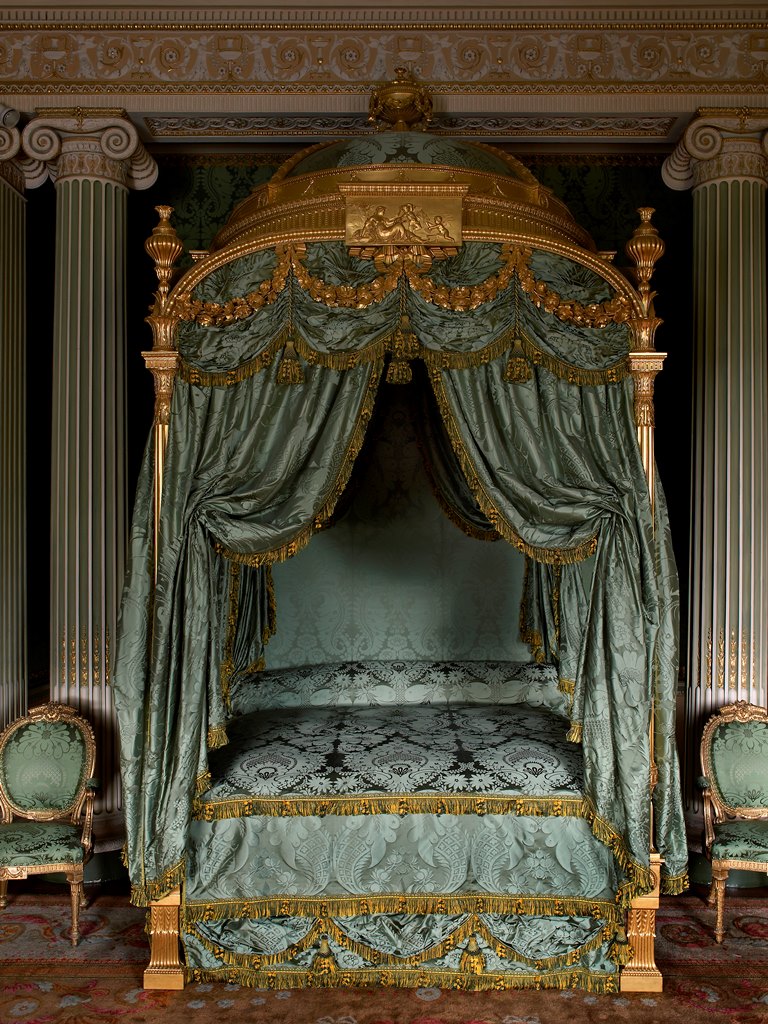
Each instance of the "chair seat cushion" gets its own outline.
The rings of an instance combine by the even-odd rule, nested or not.
[[[768,868],[768,820],[743,820],[715,825],[715,838],[711,853],[713,860],[739,860],[765,862]]]
[[[36,866],[49,864],[80,863],[84,858],[84,849],[81,842],[82,831],[79,827],[65,823],[49,822],[16,822],[9,824],[0,824],[0,866]]]

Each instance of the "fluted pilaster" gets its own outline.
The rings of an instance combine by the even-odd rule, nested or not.
[[[673,188],[694,188],[694,332],[695,336],[691,570],[686,709],[686,761],[689,801],[698,810],[698,795],[691,781],[698,775],[699,745],[703,723],[714,709],[737,698],[766,706],[768,649],[768,385],[766,277],[766,186],[768,182],[768,111],[701,111],[664,167],[665,182]]]
[[[125,247],[128,186],[148,187],[155,179],[156,166],[143,148],[133,125],[117,111],[40,112],[24,131],[23,143],[28,157],[39,162],[56,184],[56,280],[54,301],[51,499],[51,650],[50,677],[52,698],[80,708],[96,727],[101,787],[96,820],[97,841],[118,836],[121,807],[117,737],[111,687],[111,656],[123,579],[127,531],[125,431]]]
[[[24,173],[19,161],[20,135],[15,126],[0,125],[0,729],[24,712],[27,704],[26,603],[27,570],[26,563],[26,418],[25,227]]]

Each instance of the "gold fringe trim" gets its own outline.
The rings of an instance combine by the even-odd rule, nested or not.
[[[262,636],[262,642],[265,646],[271,638],[276,634],[277,624],[277,608],[275,588],[271,564],[265,567],[267,594],[267,622],[264,628]],[[263,670],[264,666],[262,658],[261,667],[259,670]]]
[[[604,369],[591,369],[578,367],[541,350],[531,342],[524,332],[519,332],[523,351],[531,364],[544,368],[554,375],[570,384],[585,386],[595,386],[618,383],[626,378],[631,373],[628,357],[624,357],[614,364]]]
[[[227,629],[224,654],[220,668],[220,685],[223,702],[228,714],[231,710],[231,682],[234,671],[234,647],[239,607],[239,600],[241,576],[241,566],[236,563],[229,563],[229,601]]]
[[[671,876],[666,876],[662,873],[660,886],[662,894],[674,896],[684,893],[690,886],[689,876],[687,870],[677,875]]]
[[[244,553],[232,551],[219,542],[214,544],[215,551],[234,562],[247,565],[254,568],[265,566],[291,558],[307,545],[316,531],[323,528],[331,517],[337,502],[347,485],[355,461],[362,447],[367,429],[372,413],[383,365],[380,361],[372,364],[366,391],[357,422],[354,428],[338,475],[323,503],[310,522],[290,541],[270,551],[254,553]]]
[[[561,692],[571,697],[572,697],[575,691],[575,681],[560,677],[558,681],[557,689]]]
[[[543,972],[539,974],[499,973],[487,973],[477,974],[446,971],[430,971],[413,968],[376,970],[372,969],[354,970],[342,969],[322,974],[316,971],[290,969],[264,970],[228,967],[214,970],[188,967],[186,971],[187,980],[196,982],[225,980],[230,983],[269,990],[281,990],[314,987],[353,987],[426,988],[433,987],[458,991],[490,991],[555,989],[562,990],[573,988],[595,994],[617,993],[619,989],[619,972],[601,973],[581,967],[563,971]]]
[[[603,921],[609,926],[618,927],[624,921],[624,911],[618,901],[598,900],[582,897],[537,896],[514,894],[463,893],[459,894],[376,894],[368,896],[314,897],[288,896],[260,897],[245,900],[187,901],[182,908],[183,921],[188,924],[228,919],[233,920],[308,916],[326,918],[340,918],[379,914],[451,915],[456,914],[510,914],[545,917],[588,917]]]
[[[422,463],[433,495],[445,516],[466,535],[473,539],[488,542],[495,542],[501,539],[500,535],[492,529],[484,531],[477,527],[463,516],[460,510],[452,505],[438,484],[433,465],[425,446],[420,438],[417,438],[417,445],[422,459]]]
[[[147,906],[152,902],[160,899],[167,895],[178,886],[182,885],[185,879],[185,862],[183,859],[165,872],[159,879],[139,885],[132,885],[130,900],[133,905],[140,906]]]
[[[196,780],[195,787],[195,796],[200,796],[209,789],[212,783],[211,771],[207,770],[199,775]]]
[[[399,815],[420,814],[455,815],[468,814],[512,814],[518,816],[588,817],[590,813],[589,803],[582,797],[518,797],[507,795],[482,795],[467,793],[463,794],[382,794],[311,797],[236,797],[226,800],[194,801],[193,816],[196,820],[209,821],[255,816],[302,817],[307,816],[393,814]]]
[[[202,370],[184,361],[180,362],[178,374],[180,380],[191,385],[207,387],[229,387],[240,383],[271,366],[278,352],[284,347],[288,334],[288,326],[284,325],[262,351],[250,360],[230,370],[213,372]]]
[[[214,750],[227,745],[228,741],[225,725],[217,725],[209,728],[207,734],[207,747],[209,751]]]
[[[609,952],[609,955],[612,961],[619,966],[624,966],[632,961],[634,954],[633,948],[627,937],[624,927],[618,929]]]
[[[483,973],[483,954],[478,946],[476,936],[480,936],[498,956],[540,971],[577,965],[584,956],[611,940],[613,933],[609,928],[600,928],[594,935],[579,946],[566,952],[548,957],[535,959],[521,953],[512,946],[494,936],[488,927],[477,914],[472,913],[453,929],[449,935],[417,953],[403,956],[392,954],[350,937],[332,916],[319,918],[301,939],[277,953],[271,954],[256,953],[242,954],[225,948],[194,929],[193,934],[217,959],[230,966],[257,969],[288,962],[297,954],[312,948],[320,936],[333,939],[339,946],[376,965],[414,967],[447,954],[467,941],[469,958],[477,958],[481,963],[471,965],[471,973]],[[462,955],[462,970],[466,968]]]
[[[128,850],[127,842],[122,844],[120,856],[121,864],[127,869],[129,869]]]
[[[594,554],[597,546],[597,535],[571,548],[544,548],[531,545],[524,541],[507,522],[486,493],[477,475],[455,421],[439,370],[431,368],[429,374],[442,418],[467,482],[482,512],[501,536],[519,550],[536,561],[554,565],[571,564],[582,561]]]
[[[566,738],[568,742],[576,743],[577,744],[582,743],[583,739],[583,726],[581,722],[573,722],[567,734]]]
[[[623,295],[608,302],[584,306],[574,300],[565,300],[533,277],[528,265],[533,250],[517,246],[502,247],[503,268],[479,285],[450,288],[437,285],[430,279],[407,268],[404,272],[409,286],[430,303],[455,311],[469,311],[495,299],[517,276],[522,290],[535,306],[579,327],[601,328],[612,322],[624,323],[631,314],[630,304]],[[301,259],[304,247],[289,244],[276,247],[277,264],[272,278],[261,283],[258,289],[241,298],[233,298],[224,303],[206,302],[189,298],[177,309],[180,319],[206,326],[224,327],[247,317],[274,302],[293,274],[298,284],[313,300],[332,308],[362,309],[379,302],[398,287],[403,271],[394,270],[361,286],[331,285],[311,276]],[[604,370],[578,368],[538,349],[524,333],[510,329],[479,352],[451,353],[421,347],[420,355],[429,366],[458,369],[483,365],[499,357],[512,344],[508,379],[521,382],[532,376],[525,359],[574,384],[594,385],[617,382],[630,373],[627,357]],[[280,384],[300,384],[303,377],[296,353],[309,363],[342,371],[383,357],[381,339],[355,352],[319,353],[298,336],[291,337],[291,324],[285,324],[263,352],[235,369],[218,372],[203,371],[183,362],[179,371],[181,380],[201,386],[231,386],[270,366],[279,348],[287,347],[278,372]]]

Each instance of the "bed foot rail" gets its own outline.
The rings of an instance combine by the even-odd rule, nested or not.
[[[143,978],[144,989],[181,990],[185,984],[185,973],[179,957],[180,943],[180,923],[179,918],[181,899],[180,888],[176,887],[169,895],[150,904],[150,961]]]
[[[659,905],[661,856],[657,853],[651,853],[651,867],[654,879],[654,889],[649,893],[633,900],[628,913],[627,936],[634,952],[633,959],[621,970],[620,987],[621,992],[661,992],[663,987],[663,978],[655,963],[655,955],[654,948],[656,911]]]

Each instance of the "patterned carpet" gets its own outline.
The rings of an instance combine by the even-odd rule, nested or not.
[[[179,993],[147,992],[140,987],[148,953],[142,912],[128,906],[125,897],[104,892],[90,895],[89,905],[81,916],[82,938],[76,950],[69,945],[69,896],[62,891],[28,893],[12,885],[8,908],[0,913],[0,1023],[5,1024],[150,1024],[205,1024],[231,1017],[241,1024],[537,1024],[597,1022],[695,1024],[764,1024],[768,1019],[768,898],[730,897],[727,902],[727,931],[724,945],[717,947],[712,936],[714,913],[696,896],[664,900],[658,919],[657,961],[665,976],[665,991],[659,995],[590,995],[580,992],[459,993],[435,990],[311,990],[275,993],[226,985],[196,984]]]

